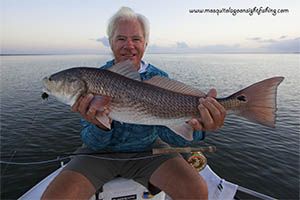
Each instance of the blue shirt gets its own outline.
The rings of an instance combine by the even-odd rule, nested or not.
[[[104,131],[94,124],[82,119],[83,128],[80,135],[83,142],[88,148],[94,151],[98,151],[102,149],[106,149],[117,152],[137,152],[144,151],[150,145],[159,137],[164,141],[173,146],[185,146],[193,142],[198,142],[199,140],[203,140],[205,136],[205,132],[199,131],[194,131],[193,137],[194,137],[193,141],[188,141],[183,138],[172,131],[168,128],[164,126],[143,125],[123,123],[113,120],[112,123],[112,129],[108,131]],[[168,74],[150,64],[149,64],[145,72],[140,74],[141,80],[143,81],[151,78],[157,75],[164,76],[168,77]],[[101,69],[106,69],[114,65],[114,60],[106,62],[106,65],[102,66]]]

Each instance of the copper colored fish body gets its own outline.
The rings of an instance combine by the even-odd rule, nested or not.
[[[73,105],[80,96],[84,96],[90,93],[94,93],[95,97],[90,106],[94,106],[100,110],[109,105],[111,111],[109,117],[115,120],[122,122],[149,125],[163,125],[168,127],[186,139],[191,140],[193,135],[193,128],[189,126],[186,122],[193,118],[200,118],[199,112],[197,108],[199,104],[199,98],[204,97],[204,93],[180,82],[163,77],[156,76],[149,80],[141,83],[138,72],[130,61],[125,61],[105,70],[84,67],[67,69],[52,75],[48,78],[44,78],[44,98],[49,94],[54,95],[59,100],[69,105]],[[257,83],[234,94],[227,98],[221,99],[217,99],[227,110],[261,124],[269,126],[274,126],[275,122],[276,100],[276,93],[277,87],[283,79],[283,77],[275,77]],[[97,119],[110,129],[108,117],[99,112]]]

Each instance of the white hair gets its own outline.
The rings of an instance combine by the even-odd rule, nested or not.
[[[150,28],[148,19],[144,16],[140,14],[134,12],[131,8],[127,7],[121,7],[109,20],[108,26],[107,29],[107,33],[110,44],[112,44],[112,39],[114,32],[116,28],[116,22],[121,19],[133,19],[138,20],[141,25],[143,29],[145,41],[145,45],[147,45],[149,40],[149,34]]]

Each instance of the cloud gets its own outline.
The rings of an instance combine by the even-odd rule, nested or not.
[[[266,49],[267,49],[268,52],[300,52],[300,37],[297,37],[299,38],[284,40],[282,40],[274,42],[271,44],[269,44],[262,47]]]
[[[259,37],[254,37],[252,38],[247,38],[247,40],[253,40],[258,41],[262,39]]]
[[[273,43],[277,41],[273,39],[263,39],[260,37],[254,37],[252,38],[247,38],[247,40],[251,40],[256,41],[262,43]]]
[[[240,52],[245,50],[241,49],[239,44],[231,45],[211,45],[194,47],[190,47],[184,42],[177,42],[173,45],[169,46],[161,46],[156,44],[150,45],[148,46],[147,51],[149,53],[223,53]]]
[[[273,39],[270,39],[266,40],[259,40],[260,43],[276,43],[277,41]]]
[[[177,42],[176,44],[178,48],[188,48],[188,45],[184,42]]]
[[[101,43],[105,46],[108,47],[110,47],[109,41],[107,37],[104,36],[104,37],[96,39],[94,40]]]
[[[269,53],[278,53],[285,52],[289,53],[294,52],[300,52],[300,37],[293,39],[285,39],[288,37],[285,35],[281,35],[277,40],[275,39],[264,39],[260,37],[247,38],[247,40],[251,40],[264,44],[258,48],[262,49],[264,52]]]
[[[184,42],[176,42],[172,45],[166,46],[161,46],[157,44],[149,45],[147,49],[147,53],[289,53],[300,52],[300,37],[293,39],[285,39],[281,36],[282,40],[270,39],[264,39],[260,37],[247,38],[247,40],[251,40],[254,42],[258,43],[259,47],[251,48],[243,47],[242,45],[238,44],[229,45],[225,44],[221,44],[209,45],[203,46],[191,47]]]
[[[300,52],[299,46],[300,44],[300,40],[299,42],[300,37],[293,39],[286,39],[287,37],[285,34],[276,39],[271,38],[267,39],[260,37],[251,37],[246,39],[254,42],[258,44],[258,47],[254,48],[250,48],[244,47],[239,44],[234,44],[230,45],[226,44],[219,44],[202,46],[198,46],[190,47],[186,42],[182,41],[176,41],[172,44],[168,46],[164,46],[157,44],[152,44],[148,45],[147,50],[146,48],[147,53],[275,53],[288,52],[286,53],[293,52]],[[96,39],[91,39],[101,43],[106,47],[110,47],[109,43],[108,38],[104,36],[104,37]]]
[[[284,36],[279,37],[279,39],[284,39],[288,36],[282,35]]]

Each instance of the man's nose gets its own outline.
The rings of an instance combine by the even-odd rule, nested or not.
[[[130,49],[134,48],[134,44],[132,39],[127,39],[125,44],[125,48],[129,48]]]

